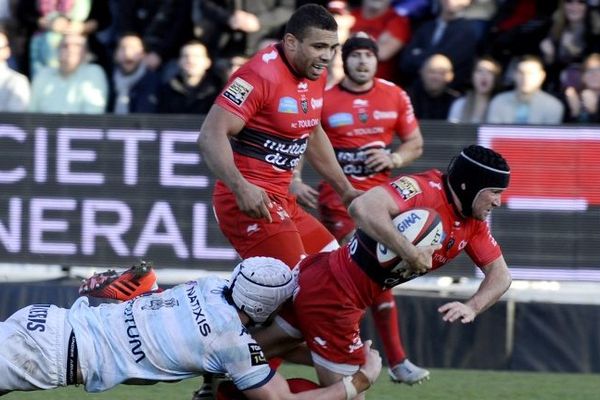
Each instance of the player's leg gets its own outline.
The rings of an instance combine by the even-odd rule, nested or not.
[[[371,307],[374,323],[378,333],[382,341],[389,367],[388,371],[391,378],[394,382],[405,383],[410,385],[421,382],[429,378],[429,371],[413,364],[406,356],[399,329],[396,305],[391,289],[380,294]]]
[[[326,228],[338,241],[342,245],[346,243],[351,236],[355,229],[355,223],[349,215],[346,208],[337,192],[328,184],[323,183],[319,185],[319,196],[318,200],[319,210],[319,217],[321,222]]]
[[[37,304],[28,306],[16,312],[5,321],[0,323],[0,378],[0,393],[4,394],[14,391],[30,391],[51,389],[76,383],[68,380],[67,373],[67,342],[66,328],[70,329],[66,323],[66,310],[49,304]]]
[[[350,288],[342,287],[329,267],[329,261],[330,254],[322,253],[311,256],[300,264],[299,283],[300,289],[294,299],[293,304],[296,321],[291,323],[296,330],[303,336],[311,353],[312,361],[322,386],[330,385],[356,372],[365,361],[365,355],[359,329],[364,310],[353,302]],[[356,399],[362,399],[364,395],[359,395]]]
[[[294,200],[289,207],[292,213],[294,222],[297,228],[307,254],[315,254],[321,252],[328,252],[339,248],[339,244],[335,237],[329,232],[325,226],[309,213],[299,206]]]

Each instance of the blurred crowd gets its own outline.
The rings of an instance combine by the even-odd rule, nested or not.
[[[561,122],[600,123],[600,0],[372,0],[340,1],[252,0],[0,0],[0,111],[52,113],[206,113],[230,75],[258,50],[279,41],[285,23],[296,8],[306,3],[318,3],[328,8],[337,18],[341,43],[353,32],[365,31],[377,40],[379,47],[379,77],[393,81],[408,90],[419,119],[438,119],[464,123],[556,124]],[[343,71],[339,55],[330,64],[329,78],[332,84],[341,78]]]

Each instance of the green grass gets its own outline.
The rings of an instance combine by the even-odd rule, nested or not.
[[[378,400],[588,400],[600,400],[600,375],[587,374],[527,373],[443,369],[433,370],[430,381],[414,387],[392,384],[383,370],[378,382],[368,391],[367,399]],[[4,396],[2,400],[26,399],[31,400],[86,399],[129,400],[136,399],[152,400],[191,399],[191,393],[199,386],[200,378],[172,384],[162,383],[150,386],[128,386],[122,385],[112,390],[98,394],[87,394],[80,388],[72,387],[50,391],[26,393],[14,393]],[[279,370],[287,377],[303,377],[316,380],[312,368],[285,365]]]

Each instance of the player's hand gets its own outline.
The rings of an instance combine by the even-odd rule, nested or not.
[[[370,384],[373,384],[377,379],[380,373],[382,366],[382,361],[381,357],[379,353],[376,349],[371,349],[372,341],[367,339],[364,344],[364,350],[366,358],[365,364],[360,367],[360,371],[366,376]]]
[[[388,169],[393,169],[394,165],[389,153],[382,148],[375,148],[364,151],[367,158],[365,164],[368,168],[374,171],[379,172]]]
[[[409,270],[414,273],[423,274],[429,271],[432,267],[432,256],[435,251],[439,250],[442,246],[439,244],[436,245],[422,246],[415,247],[417,251],[416,256],[405,260],[407,264]]]
[[[443,321],[448,322],[454,322],[460,320],[464,324],[468,323],[473,322],[477,314],[472,308],[465,304],[460,302],[455,301],[453,302],[447,303],[438,308],[438,312],[442,314]]]
[[[273,206],[265,191],[261,188],[251,183],[247,182],[236,192],[235,191],[236,202],[240,210],[247,215],[253,218],[258,219],[266,218],[270,224],[273,221],[269,210]]]
[[[341,196],[343,204],[346,206],[346,209],[354,199],[364,193],[364,191],[353,188],[348,190]]]
[[[289,190],[292,194],[296,196],[299,204],[305,207],[316,209],[318,205],[318,191],[306,184],[300,180],[292,180]]]

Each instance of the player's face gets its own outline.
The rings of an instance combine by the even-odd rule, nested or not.
[[[335,51],[339,44],[337,33],[336,31],[331,31],[314,28],[309,28],[306,35],[303,40],[296,40],[295,51],[291,61],[297,73],[311,80],[317,80],[326,69],[328,65],[335,55]]]
[[[371,50],[365,49],[359,49],[351,52],[346,60],[346,69],[348,74],[348,78],[360,85],[370,82],[373,78],[377,69],[377,59],[375,54]]]
[[[474,201],[472,214],[475,219],[481,220],[485,220],[490,214],[493,208],[501,206],[501,197],[504,190],[500,189],[485,189],[476,196]]]

